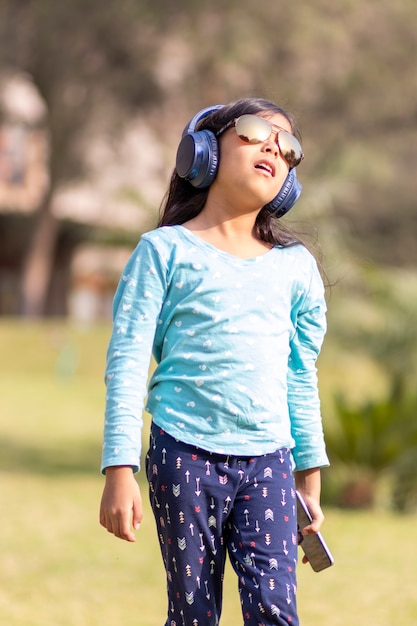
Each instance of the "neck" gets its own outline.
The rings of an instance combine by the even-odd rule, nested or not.
[[[195,218],[201,227],[207,229],[217,229],[223,233],[233,235],[234,232],[240,236],[252,236],[253,229],[256,219],[261,207],[248,202],[247,199],[242,198],[230,200],[227,196],[217,194],[215,186],[213,186],[208,195],[206,203],[199,215]]]
[[[236,214],[236,211],[231,211],[229,207],[208,202],[198,216],[182,225],[206,241],[219,249],[241,258],[251,258],[265,253],[272,246],[256,238],[254,234],[254,224],[259,210]]]

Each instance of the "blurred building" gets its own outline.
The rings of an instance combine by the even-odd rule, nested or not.
[[[100,139],[91,144],[91,161],[95,166],[98,174],[87,181],[57,190],[51,204],[53,214],[59,221],[59,238],[54,255],[53,269],[46,310],[48,316],[68,316],[85,321],[110,318],[112,300],[117,281],[137,238],[155,220],[157,201],[161,196],[160,172],[154,166],[152,173],[139,165],[140,155],[146,152],[148,165],[161,162],[155,151],[155,144],[145,124],[137,124],[134,132],[126,133],[123,145],[123,155],[115,161]],[[37,211],[47,195],[49,187],[49,146],[47,130],[47,112],[44,102],[28,77],[20,75],[0,76],[0,315],[20,315],[20,285],[23,261],[35,224]],[[138,199],[131,191],[135,183],[150,190],[147,197]],[[113,242],[125,239],[126,245],[117,245]]]

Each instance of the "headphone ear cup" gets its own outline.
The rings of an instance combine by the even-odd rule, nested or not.
[[[289,172],[277,196],[269,203],[264,207],[276,217],[279,218],[286,214],[294,205],[300,196],[302,189],[302,184],[298,181],[295,168],[292,168]]]
[[[176,169],[179,177],[187,180],[195,187],[199,189],[208,188],[213,181],[217,173],[219,160],[219,151],[217,139],[214,133],[208,130],[202,130],[197,132],[191,132],[183,136],[177,150],[176,161]]]

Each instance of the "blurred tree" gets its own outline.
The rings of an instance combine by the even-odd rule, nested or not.
[[[144,107],[158,99],[159,91],[151,70],[157,43],[149,29],[139,27],[143,7],[133,0],[109,0],[104,3],[99,0],[76,0],[66,3],[58,3],[53,0],[23,0],[18,2],[4,0],[0,5],[0,61],[4,69],[28,72],[48,107],[47,127],[50,143],[50,186],[37,212],[37,218],[24,262],[22,281],[22,313],[27,316],[39,316],[43,314],[52,272],[54,256],[60,225],[50,209],[54,195],[59,186],[86,175],[84,155],[85,144],[83,139],[90,125],[97,122],[106,114],[112,116],[112,124],[117,125],[121,109],[125,111],[139,106]]]
[[[28,71],[48,105],[51,146],[51,188],[39,216],[25,267],[26,313],[41,313],[50,257],[60,227],[54,223],[50,208],[56,189],[69,180],[86,175],[84,167],[85,137],[94,124],[98,130],[109,113],[115,126],[120,119],[120,110],[142,110],[151,125],[164,120],[160,143],[175,146],[181,126],[199,107],[254,93],[278,101],[295,113],[305,131],[304,147],[307,157],[301,168],[306,191],[299,205],[311,216],[310,205],[322,204],[322,216],[345,226],[342,234],[359,255],[386,264],[416,264],[415,246],[417,178],[413,174],[416,167],[417,113],[416,101],[417,3],[413,0],[370,0],[365,4],[360,0],[313,0],[309,3],[238,0],[186,0],[151,2],[144,0],[75,0],[66,3],[47,0],[0,0],[0,65]],[[44,281],[33,281],[31,274],[36,272],[36,257],[43,268]],[[28,295],[37,283],[40,293]]]

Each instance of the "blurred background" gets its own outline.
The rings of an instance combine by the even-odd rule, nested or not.
[[[414,0],[317,0],[288,2],[260,0],[186,0],[150,2],[142,0],[0,0],[0,486],[7,525],[3,540],[5,587],[0,581],[0,616],[3,607],[9,625],[126,623],[151,626],[163,623],[163,609],[157,616],[154,601],[138,621],[133,597],[111,597],[113,570],[104,575],[109,559],[121,578],[126,575],[120,563],[133,557],[101,534],[95,518],[102,484],[98,474],[104,393],[102,381],[113,294],[124,265],[141,234],[155,225],[183,127],[200,108],[252,95],[272,99],[294,114],[301,130],[306,157],[297,172],[304,189],[296,208],[284,219],[319,242],[328,279],[329,331],[318,367],[330,468],[323,473],[323,501],[329,512],[328,531],[338,552],[339,568],[322,575],[340,591],[358,575],[353,555],[370,549],[382,516],[387,533],[359,569],[372,580],[384,569],[392,574],[380,582],[378,602],[364,591],[365,579],[356,579],[363,613],[369,610],[378,626],[417,618],[417,603],[403,582],[393,578],[393,561],[379,562],[405,536],[417,510],[417,396],[415,376],[417,357],[417,206],[417,5]],[[316,582],[301,600],[311,625],[334,626],[345,623],[349,601],[342,596],[337,610],[326,605],[324,589]],[[150,598],[164,585],[155,543],[144,563]],[[51,537],[57,541],[55,522],[66,535],[69,519],[82,521],[76,534],[49,558]],[[98,582],[91,597],[78,577],[80,570]],[[345,537],[356,524],[364,543],[354,547]],[[36,540],[27,545],[21,540],[33,531],[31,513],[37,520]],[[401,568],[411,549],[407,541],[396,555]],[[90,565],[73,557],[80,548]],[[60,599],[52,610],[49,600],[55,593]],[[34,593],[43,580],[43,592]]]

